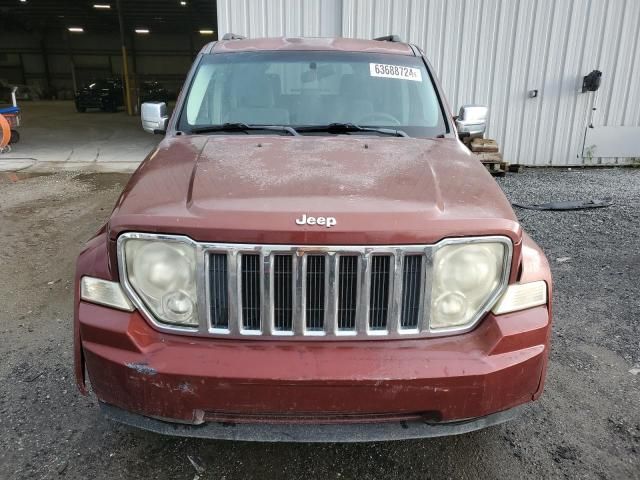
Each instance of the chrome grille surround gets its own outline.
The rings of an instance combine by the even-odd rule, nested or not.
[[[186,236],[127,232],[120,235],[117,242],[120,282],[134,305],[156,329],[163,332],[221,338],[321,340],[388,339],[434,337],[464,333],[474,329],[508,286],[513,250],[511,239],[504,236],[446,238],[435,244],[427,245],[367,246],[304,246],[210,243],[196,242]],[[186,243],[196,248],[197,309],[199,325],[195,327],[172,325],[158,321],[139,297],[128,281],[124,256],[124,242],[131,238]],[[428,327],[431,307],[432,263],[435,252],[446,244],[502,243],[506,248],[500,285],[468,325],[461,327],[433,330]],[[260,329],[248,329],[244,327],[241,300],[242,254],[259,255],[260,287]],[[288,330],[275,328],[273,259],[277,255],[291,255],[292,267],[292,328]],[[325,257],[324,282],[324,324],[321,330],[307,328],[306,314],[307,262],[308,256],[319,256]],[[338,302],[339,298],[339,260],[341,256],[357,256],[357,282],[355,328],[339,328]],[[385,328],[371,328],[370,321],[372,256],[389,256],[388,315]],[[228,320],[226,327],[214,327],[211,311],[211,254],[226,254],[228,298],[227,304]],[[408,256],[420,256],[422,268],[421,284],[417,292],[419,296],[417,326],[402,326],[403,305],[404,259]]]

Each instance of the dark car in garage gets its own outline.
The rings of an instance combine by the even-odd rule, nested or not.
[[[88,83],[76,92],[75,100],[76,110],[79,112],[85,112],[90,108],[97,108],[103,111],[110,112],[116,112],[118,108],[124,105],[122,82],[118,79],[101,79]]]
[[[168,103],[169,99],[169,93],[167,89],[160,83],[151,79],[150,81],[145,81],[141,83],[138,97],[140,105],[146,102],[163,102]]]

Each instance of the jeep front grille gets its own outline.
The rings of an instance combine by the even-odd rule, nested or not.
[[[209,329],[209,334],[225,336],[366,337],[397,337],[428,333],[428,309],[423,308],[429,301],[432,246],[384,247],[311,247],[222,245],[207,248],[207,273],[206,292]]]

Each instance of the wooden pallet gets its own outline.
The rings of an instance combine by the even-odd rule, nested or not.
[[[479,160],[493,176],[505,176],[510,167],[508,162],[505,162],[500,152],[496,141],[491,139],[475,138],[466,144],[472,152],[477,156]]]
[[[494,158],[488,158],[480,159],[480,161],[487,169],[493,176],[497,176],[502,177],[506,175],[506,173],[509,169],[509,164],[501,160],[501,156],[499,157],[494,154],[488,154],[494,156]],[[487,155],[486,153],[482,155]]]
[[[472,152],[477,153],[499,153],[499,148],[496,141],[492,139],[474,138],[470,144],[470,148]]]

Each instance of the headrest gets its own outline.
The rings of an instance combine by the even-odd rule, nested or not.
[[[239,95],[239,106],[250,108],[269,108],[274,106],[274,94],[271,80],[265,75],[253,77],[249,82],[244,82],[244,88],[238,91]]]
[[[354,74],[346,74],[341,77],[340,84],[340,91],[342,95],[347,96],[351,96],[355,94],[358,90],[356,79]]]

